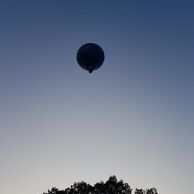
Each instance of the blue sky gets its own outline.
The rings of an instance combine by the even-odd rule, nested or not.
[[[194,111],[194,59],[193,55],[194,49],[194,3],[190,1],[159,1],[155,0],[143,1],[116,1],[108,0],[88,1],[46,0],[35,1],[5,1],[0,3],[0,104],[0,153],[1,159],[0,172],[0,193],[30,194],[41,193],[55,185],[62,189],[77,181],[83,180],[92,184],[100,180],[106,180],[109,176],[114,174],[128,182],[133,189],[137,187],[147,188],[152,186],[157,188],[159,193],[174,194],[180,194],[190,192],[194,178],[194,123],[193,119]],[[98,43],[105,51],[105,64],[98,70],[90,74],[80,68],[76,61],[76,52],[81,45],[88,42]]]

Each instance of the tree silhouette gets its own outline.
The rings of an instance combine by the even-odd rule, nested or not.
[[[117,176],[110,176],[108,180],[105,182],[102,181],[98,182],[93,186],[83,181],[74,183],[74,184],[64,190],[59,190],[58,188],[54,187],[46,193],[42,193],[45,194],[132,194],[132,190],[128,183],[124,183],[123,180],[118,181],[116,177]],[[134,193],[135,194],[158,194],[156,189],[154,188],[152,188],[150,189],[145,190],[141,189],[136,189]]]

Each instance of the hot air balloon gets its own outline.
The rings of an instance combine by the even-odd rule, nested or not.
[[[92,73],[95,69],[96,70],[101,67],[104,61],[105,55],[104,57],[104,53],[101,47],[98,45],[94,43],[87,43],[83,45],[78,49],[77,56],[77,60],[78,64],[85,70],[90,72],[88,73]]]

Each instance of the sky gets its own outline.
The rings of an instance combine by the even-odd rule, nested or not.
[[[84,0],[80,1],[72,0],[51,0],[15,1],[8,0],[0,2],[0,170],[0,194],[41,194],[54,186],[64,190],[76,181],[83,180],[91,184],[101,180],[106,181],[110,175],[114,175],[128,183],[133,188],[147,188],[156,187],[159,193],[172,194],[190,193],[194,182],[194,78],[194,5],[193,1],[126,0],[120,1],[106,0]],[[97,43],[104,49],[105,59],[103,66],[91,74],[82,69],[76,62],[76,53],[80,46],[89,42]]]

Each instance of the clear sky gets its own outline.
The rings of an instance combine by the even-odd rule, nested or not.
[[[40,194],[53,186],[63,189],[70,186],[73,182],[83,180],[92,184],[100,180],[107,180],[110,175],[116,175],[118,179],[122,178],[133,188],[140,187],[145,188],[156,187],[160,194],[177,194],[190,193],[193,187],[194,181],[194,15],[194,1],[146,0],[68,0],[51,0],[11,1],[0,1],[0,172],[0,194]],[[91,74],[80,68],[76,61],[76,53],[81,44],[92,42],[99,44],[105,52],[105,61],[103,67]]]

